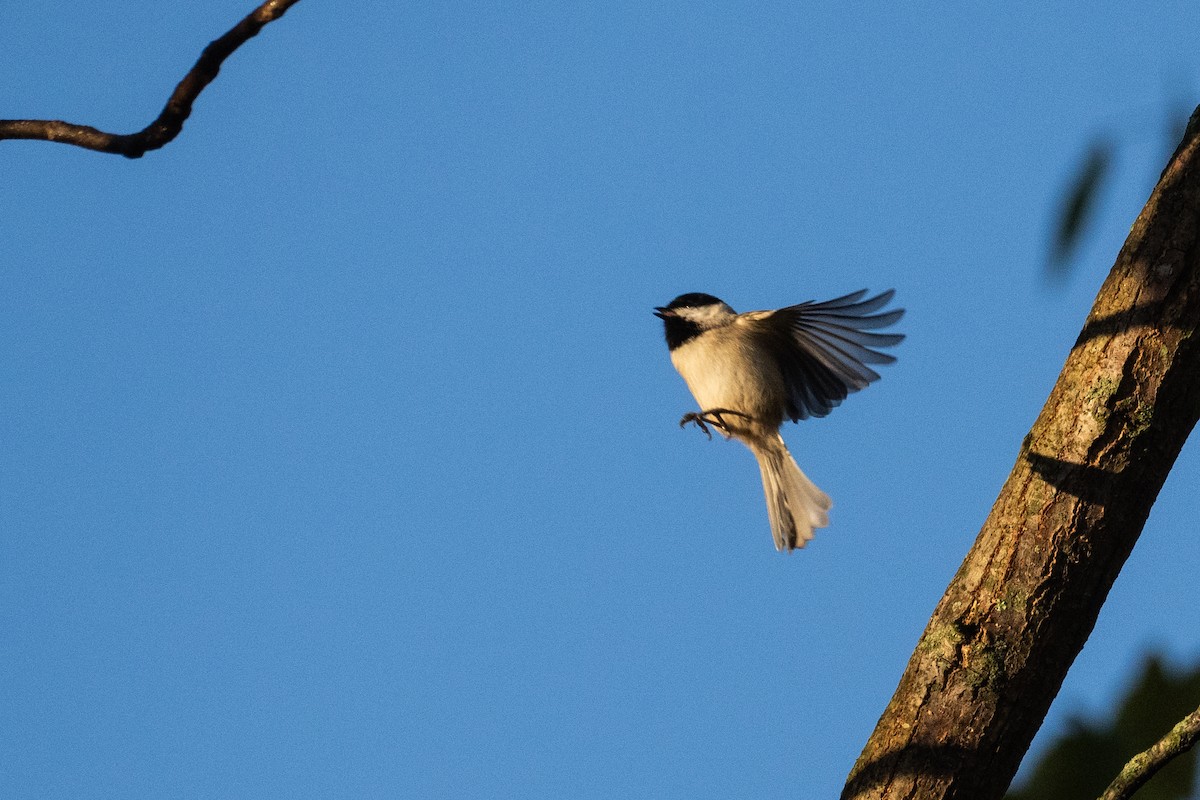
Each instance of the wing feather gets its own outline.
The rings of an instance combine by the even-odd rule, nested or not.
[[[896,346],[905,338],[902,334],[872,332],[894,324],[904,315],[904,308],[877,313],[895,296],[893,289],[865,299],[865,289],[822,303],[808,302],[769,312],[757,312],[748,316],[767,339],[773,353],[781,353],[780,363],[788,395],[787,414],[793,421],[826,415],[851,393],[861,390],[881,377],[868,364],[880,365],[895,362],[895,356],[874,349]]]

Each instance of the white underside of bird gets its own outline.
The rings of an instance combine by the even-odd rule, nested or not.
[[[707,331],[703,345],[696,341],[688,342],[673,350],[670,358],[702,410],[723,409],[741,413],[722,415],[723,433],[744,443],[756,457],[760,469],[772,535],[777,550],[800,548],[813,538],[814,530],[828,525],[832,500],[799,468],[778,431],[784,417],[777,403],[771,404],[768,398],[784,394],[782,373],[761,350],[747,345],[747,339],[735,329],[743,322],[739,319],[727,328]],[[763,387],[764,375],[779,386]]]

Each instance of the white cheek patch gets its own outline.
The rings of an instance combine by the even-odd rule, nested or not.
[[[710,328],[728,321],[735,313],[732,308],[723,303],[694,307],[687,307],[675,309],[678,316],[694,323],[702,328]]]

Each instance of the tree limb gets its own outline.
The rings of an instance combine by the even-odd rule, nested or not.
[[[133,134],[112,134],[87,126],[55,120],[0,120],[0,139],[30,139],[64,143],[102,152],[120,154],[130,158],[139,158],[147,152],[163,147],[179,134],[199,94],[215,79],[224,60],[265,26],[280,17],[299,0],[267,0],[225,34],[208,45],[192,68],[176,87],[159,116],[143,130]]]
[[[1144,784],[1173,759],[1191,749],[1200,738],[1200,707],[1182,720],[1165,736],[1145,751],[1137,755],[1129,761],[1098,800],[1127,800]]]
[[[1198,108],[1180,145],[1135,224],[1040,415],[1020,449],[1018,459],[976,541],[933,614],[892,699],[849,776],[842,799],[994,800],[1004,793],[1072,663],[1091,631],[1108,592],[1137,539],[1157,494],[1200,413],[1200,129]]]

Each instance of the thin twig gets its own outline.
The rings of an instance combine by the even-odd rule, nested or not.
[[[1182,720],[1165,736],[1145,751],[1137,755],[1129,761],[1101,796],[1099,800],[1127,800],[1144,784],[1169,762],[1192,748],[1200,738],[1200,707]]]
[[[147,152],[163,147],[179,134],[198,96],[216,77],[224,60],[265,26],[280,17],[299,0],[267,0],[230,30],[205,48],[196,63],[176,87],[159,116],[143,130],[133,134],[112,134],[87,126],[55,120],[0,120],[0,139],[30,139],[64,143],[102,152],[120,154],[130,158],[139,158]]]

